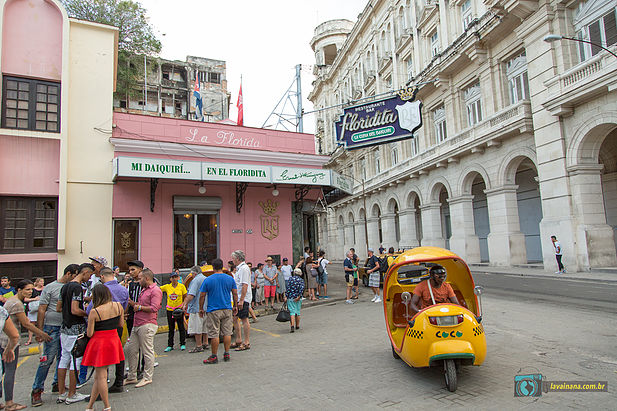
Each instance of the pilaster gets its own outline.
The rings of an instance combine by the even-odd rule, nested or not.
[[[445,240],[442,235],[441,222],[441,203],[429,203],[420,207],[421,211],[422,224],[423,228],[423,245],[430,246],[445,247]]]
[[[400,230],[401,235],[399,245],[400,249],[401,248],[407,249],[419,246],[419,242],[417,238],[416,217],[416,211],[413,209],[407,209],[399,212],[399,216]]]
[[[448,199],[451,218],[452,235],[450,239],[450,249],[456,253],[468,263],[478,263],[481,261],[479,239],[475,233],[473,210],[473,195],[464,195],[459,197]]]
[[[508,185],[485,191],[487,198],[490,226],[490,232],[487,238],[490,260],[491,265],[506,266],[527,263],[525,236],[520,230],[517,199],[517,185]]]

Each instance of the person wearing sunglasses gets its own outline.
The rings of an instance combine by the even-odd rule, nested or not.
[[[451,303],[460,305],[450,284],[446,282],[447,272],[443,266],[436,264],[429,269],[429,279],[417,285],[413,292],[410,307],[414,314],[432,305],[443,303]]]

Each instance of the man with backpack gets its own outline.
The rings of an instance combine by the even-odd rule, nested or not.
[[[380,303],[381,301],[379,288],[380,284],[380,265],[379,258],[374,255],[374,251],[371,247],[368,250],[368,259],[365,268],[367,274],[369,274],[369,287],[371,287],[374,293],[374,297],[371,301],[376,303]]]

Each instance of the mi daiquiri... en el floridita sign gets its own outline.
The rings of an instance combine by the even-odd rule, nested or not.
[[[422,103],[416,99],[417,87],[401,90],[393,97],[369,103],[346,108],[335,124],[336,128],[338,144],[349,150],[392,142],[413,137],[413,133],[422,126],[422,118],[421,113]]]
[[[209,181],[258,183],[277,184],[293,184],[302,185],[333,186],[347,192],[352,193],[352,183],[348,178],[328,169],[320,169],[296,167],[286,167],[266,165],[190,161],[154,158],[127,157],[121,156],[114,159],[113,164],[113,179],[115,180],[119,177],[133,177]]]

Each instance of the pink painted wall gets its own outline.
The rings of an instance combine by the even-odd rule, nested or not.
[[[62,14],[51,2],[43,0],[9,0],[4,6],[2,53],[2,72],[5,74],[54,80],[60,80],[62,69]]]
[[[59,188],[59,169],[60,141],[55,139],[29,138],[13,136],[0,135],[0,194],[7,195],[17,195],[58,196]]]
[[[173,119],[153,116],[114,112],[114,126],[112,137],[152,141],[158,141],[209,146],[253,149],[280,152],[315,154],[314,136],[310,134],[281,131],[213,123],[203,123],[194,121]]]
[[[272,188],[249,186],[245,195],[244,206],[241,213],[236,213],[235,202],[235,183],[230,183],[207,184],[207,193],[203,196],[216,196],[222,198],[222,207],[219,213],[219,256],[225,262],[229,260],[231,252],[237,249],[245,250],[248,261],[256,262],[263,261],[267,255],[278,254],[292,258],[291,203],[294,199],[294,192],[292,188],[279,187],[280,194],[275,199],[271,194]],[[150,212],[150,185],[148,181],[122,181],[115,184],[113,199],[113,218],[136,218],[141,220],[141,238],[140,259],[156,273],[169,272],[173,265],[173,195],[200,196],[194,182],[184,182],[159,180],[156,196],[155,212]],[[261,237],[260,216],[264,213],[258,203],[272,198],[279,202],[277,213],[279,217],[279,236],[271,240]],[[243,229],[242,233],[232,233],[232,229]],[[246,229],[252,229],[254,234],[246,234]]]

